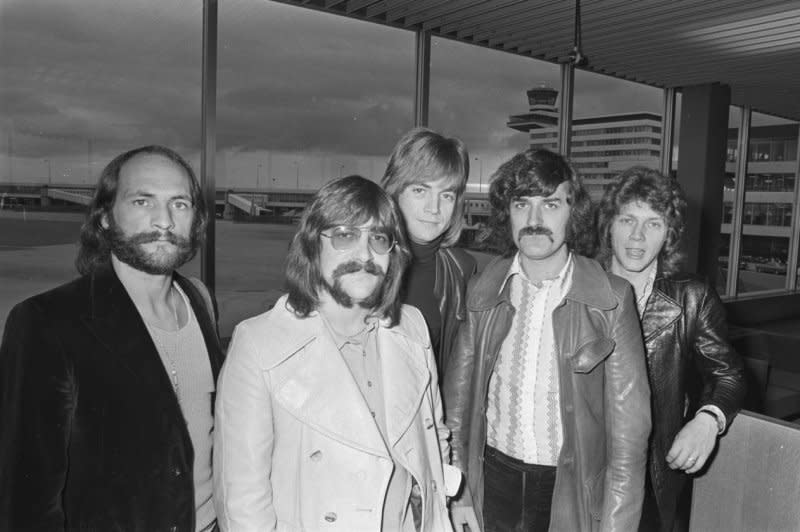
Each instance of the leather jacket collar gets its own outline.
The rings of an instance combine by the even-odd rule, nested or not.
[[[616,308],[617,302],[607,280],[607,275],[599,263],[593,260],[573,253],[573,275],[571,287],[565,296],[565,300],[569,300],[602,310],[610,310]],[[470,295],[467,305],[470,310],[481,311],[491,308],[503,302],[509,302],[508,286],[503,286],[504,279],[514,257],[501,257],[494,260],[485,268],[477,285]]]
[[[647,302],[642,318],[642,328],[645,341],[651,338],[669,326],[681,317],[683,313],[683,308],[678,302],[667,293],[666,287],[669,282],[659,270],[656,278],[651,295]]]

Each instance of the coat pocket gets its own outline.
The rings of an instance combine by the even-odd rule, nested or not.
[[[593,520],[600,521],[602,517],[604,499],[605,477],[606,468],[602,468],[592,479],[587,480],[585,483],[589,512]]]
[[[588,342],[579,347],[574,355],[570,360],[573,371],[579,373],[590,373],[595,367],[612,353],[616,344],[611,338],[603,337]]]

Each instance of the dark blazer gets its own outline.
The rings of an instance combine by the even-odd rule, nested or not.
[[[687,274],[666,277],[658,273],[642,317],[642,326],[647,356],[651,393],[653,426],[648,457],[648,472],[659,511],[662,530],[672,532],[676,519],[682,520],[683,529],[688,526],[688,512],[681,512],[682,517],[678,517],[678,500],[687,484],[688,477],[683,471],[670,469],[666,462],[666,456],[677,434],[703,405],[716,405],[724,414],[729,425],[741,406],[745,392],[742,360],[728,342],[725,310],[716,292],[707,283]]]
[[[193,473],[193,450],[187,427],[169,378],[144,323],[116,274],[110,269],[83,277],[17,304],[7,319],[0,355],[0,530],[195,531],[195,513]],[[202,330],[215,381],[222,362],[214,316],[210,315],[203,296],[192,282],[175,273],[176,280],[187,295]],[[209,394],[209,409],[213,408],[214,396]]]

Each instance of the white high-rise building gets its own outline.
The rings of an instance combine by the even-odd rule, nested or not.
[[[634,165],[659,168],[661,153],[661,116],[655,113],[637,112],[573,119],[570,162],[583,178],[586,188],[595,200],[600,196],[606,183],[622,171]],[[527,92],[530,108],[529,113],[510,116],[507,125],[516,130],[530,133],[530,146],[557,151],[558,131],[558,108],[556,104],[558,92],[552,88],[535,88]]]

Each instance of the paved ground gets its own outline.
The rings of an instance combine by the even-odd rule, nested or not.
[[[222,336],[230,336],[234,325],[246,317],[252,316],[269,308],[282,291],[284,261],[290,240],[295,230],[294,226],[252,224],[236,224],[225,221],[217,221],[217,296],[221,314],[220,327]],[[73,264],[82,215],[42,213],[29,214],[1,212],[0,217],[0,324],[4,324],[8,313],[14,304],[28,297],[73,279],[77,274]],[[198,256],[180,271],[187,275],[199,275],[200,265]]]
[[[275,225],[234,222],[216,220],[217,283],[216,294],[220,311],[220,332],[222,337],[229,337],[238,322],[267,310],[283,292],[284,266],[287,250],[296,227],[291,225]],[[44,213],[25,214],[16,212],[0,211],[0,331],[4,325],[9,311],[19,301],[68,281],[78,276],[73,264],[76,252],[76,243],[83,218],[80,214]],[[199,276],[200,262],[198,256],[181,270],[182,274]],[[479,255],[481,265],[487,261],[487,256]]]

